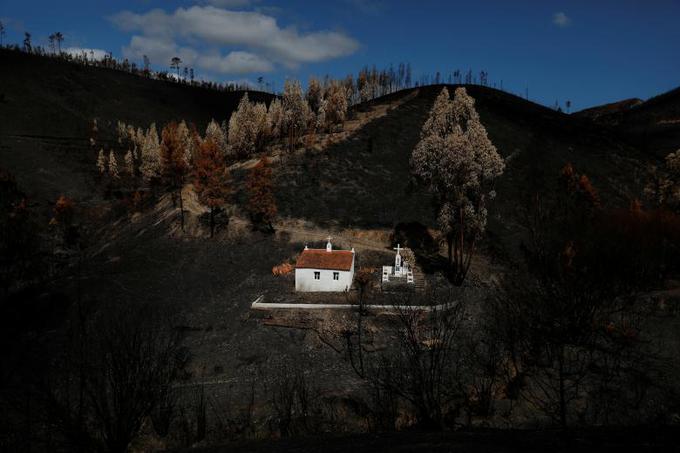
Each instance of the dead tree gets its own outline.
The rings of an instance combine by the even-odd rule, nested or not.
[[[82,347],[68,348],[52,369],[49,380],[41,387],[49,419],[57,426],[74,449],[86,451],[95,449],[113,452],[125,452],[139,433],[145,419],[160,410],[169,410],[173,382],[178,378],[187,358],[177,333],[171,330],[168,319],[159,315],[158,309],[146,304],[100,308],[74,324],[73,337]]]

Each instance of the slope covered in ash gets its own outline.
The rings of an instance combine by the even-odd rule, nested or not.
[[[212,239],[192,233],[200,210],[187,213],[188,233],[180,234],[176,208],[167,194],[159,203],[151,199],[146,209],[123,211],[92,228],[78,266],[67,267],[63,278],[36,290],[35,302],[21,294],[16,301],[36,313],[43,294],[59,295],[65,307],[80,300],[89,305],[149,302],[164,312],[179,312],[180,324],[175,324],[192,356],[185,389],[202,388],[219,407],[247,408],[251,381],[261,383],[263,374],[271,381],[287,369],[278,366],[293,361],[313,374],[327,396],[349,401],[358,386],[351,371],[326,341],[325,330],[341,332],[354,322],[352,313],[305,315],[297,319],[261,316],[251,310],[251,302],[261,295],[273,300],[293,295],[293,276],[272,276],[272,266],[292,260],[306,242],[315,240],[306,232],[296,234],[281,221],[276,235],[254,234],[238,205],[230,222]],[[51,206],[56,195],[64,192],[81,205],[103,189],[95,184],[95,157],[87,142],[91,117],[98,117],[105,123],[120,119],[138,125],[184,118],[203,127],[209,118],[226,119],[240,97],[241,93],[220,93],[144,79],[114,71],[81,67],[28,56],[2,54],[1,58],[18,58],[0,74],[0,91],[6,95],[0,106],[0,165],[15,173],[22,188]],[[388,232],[398,223],[411,221],[435,227],[430,196],[410,178],[409,158],[441,85],[401,91],[355,107],[369,119],[328,145],[273,161],[275,194],[281,218],[303,221],[323,237],[337,228]],[[550,198],[560,169],[568,162],[589,176],[606,204],[621,205],[640,195],[648,156],[621,139],[615,131],[587,119],[563,114],[501,91],[479,86],[468,86],[486,129],[508,166],[496,186],[498,197],[490,207],[489,232],[481,252],[513,260],[522,231],[519,222],[524,201],[531,193]],[[391,248],[384,236],[369,247],[334,239],[334,244],[343,248],[357,246],[359,266],[378,267],[393,258]],[[472,283],[456,294],[474,304],[483,300],[489,289],[471,276]],[[394,344],[393,338],[375,338],[377,347]],[[267,380],[257,389],[259,399],[266,397]],[[485,268],[479,275],[490,281],[494,273]],[[104,208],[108,201],[87,206],[91,211]],[[383,331],[380,317],[375,317],[375,332]],[[242,181],[243,171],[234,171],[235,181]],[[188,193],[185,208],[193,210]],[[16,356],[24,354],[20,344]],[[50,330],[47,339],[59,332]]]
[[[592,119],[608,118],[632,108],[633,108],[643,103],[644,101],[638,98],[632,98],[624,100],[591,107],[573,113],[574,116],[584,117]]]
[[[0,49],[0,127],[0,165],[17,176],[20,183],[29,194],[40,201],[53,200],[61,192],[78,199],[89,198],[95,190],[91,170],[96,158],[89,145],[93,118],[97,118],[99,126],[99,146],[109,147],[113,138],[112,132],[118,120],[137,126],[146,127],[153,123],[161,125],[173,120],[184,120],[197,126],[202,132],[211,118],[221,121],[229,118],[244,92],[223,92],[163,81],[153,80],[116,70],[84,66],[60,60]],[[273,95],[251,91],[249,95],[252,100],[269,102]]]
[[[96,185],[94,166],[97,152],[89,146],[91,119],[99,118],[101,142],[112,139],[111,130],[117,119],[139,126],[183,119],[203,129],[210,118],[227,120],[243,93],[237,92],[220,92],[134,76],[120,71],[82,66],[48,58],[1,50],[0,59],[8,70],[0,72],[0,114],[3,119],[0,134],[0,165],[15,174],[21,187],[35,199],[48,206],[61,192],[79,201],[94,200],[101,191]],[[440,85],[404,90],[355,107],[360,112],[383,111],[341,139],[275,163],[277,204],[282,217],[306,220],[322,227],[391,228],[399,222],[419,222],[427,226],[435,226],[430,196],[411,179],[409,159],[435,97],[444,86]],[[618,131],[581,116],[563,114],[508,93],[487,87],[467,86],[493,142],[507,162],[505,174],[497,181],[497,197],[490,210],[490,235],[504,240],[516,235],[520,209],[528,195],[539,193],[549,197],[560,169],[569,161],[578,171],[588,175],[606,203],[623,205],[640,196],[648,157],[623,139]],[[656,111],[675,112],[680,104],[672,92],[624,112],[652,117]],[[272,95],[251,92],[251,99],[268,101]],[[451,94],[457,86],[448,86]]]
[[[367,228],[390,228],[400,222],[418,222],[430,226],[436,226],[430,196],[411,179],[409,159],[436,96],[444,86],[429,86],[400,92],[375,100],[359,109],[382,103],[393,103],[386,115],[375,119],[345,141],[333,144],[321,152],[310,152],[277,168],[277,197],[281,215],[310,220],[322,225]],[[537,193],[549,197],[554,189],[561,168],[569,161],[580,172],[588,175],[606,203],[614,205],[625,205],[633,198],[640,197],[647,157],[606,129],[588,120],[560,113],[502,91],[480,86],[467,86],[468,93],[475,98],[478,111],[491,139],[507,163],[506,172],[497,182],[498,197],[490,208],[490,234],[508,240],[518,232],[517,221],[527,196]],[[456,87],[448,86],[451,96]]]
[[[628,108],[608,109],[604,106],[579,112],[575,115],[588,116],[600,125],[612,127],[612,132],[627,140],[633,145],[654,157],[661,158],[680,148],[680,87],[649,99],[643,102],[636,103]],[[600,113],[592,118],[591,112],[596,111]],[[623,101],[619,104],[627,102]]]

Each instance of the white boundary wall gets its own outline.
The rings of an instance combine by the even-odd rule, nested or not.
[[[319,309],[336,309],[341,310],[358,309],[358,304],[306,304],[284,303],[271,303],[261,302],[265,296],[259,296],[251,305],[251,309],[256,310],[287,309],[312,310]],[[393,312],[397,312],[409,310],[428,311],[438,311],[447,310],[452,304],[442,304],[434,306],[406,306],[384,305],[373,305],[365,304],[364,309]]]

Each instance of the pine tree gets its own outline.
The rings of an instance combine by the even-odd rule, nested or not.
[[[457,285],[462,284],[468,272],[475,250],[476,242],[485,230],[487,218],[486,200],[496,196],[492,188],[494,179],[502,174],[505,164],[488,137],[474,106],[474,99],[469,96],[464,88],[456,89],[453,101],[449,101],[448,91],[444,88],[434,103],[428,119],[422,129],[420,142],[416,145],[411,158],[412,171],[425,183],[438,200],[438,222],[441,233],[446,239],[448,247],[448,260],[451,279]]]
[[[290,154],[294,151],[300,136],[305,132],[311,116],[311,112],[309,106],[303,97],[299,81],[288,80],[285,84],[282,104],[284,113],[283,118],[283,128],[288,137]]]
[[[173,57],[171,60],[171,67],[175,68],[177,72],[177,81],[181,80],[180,79],[180,66],[182,62],[182,60],[178,57]]]
[[[98,155],[97,163],[97,167],[99,171],[100,175],[102,175],[106,172],[107,168],[107,162],[105,154],[103,148],[101,148]]]
[[[270,126],[270,136],[275,139],[280,138],[282,129],[283,115],[282,103],[277,97],[270,103],[267,114],[268,116],[268,122]]]
[[[231,154],[240,157],[248,156],[255,152],[256,148],[257,134],[257,126],[255,116],[254,107],[248,98],[247,92],[242,98],[236,110],[232,115],[229,121],[228,141]]]
[[[367,102],[370,98],[370,87],[369,85],[367,69],[363,69],[359,74],[357,81],[357,91],[359,94],[359,98],[360,102]]]
[[[125,171],[130,177],[134,177],[135,175],[135,161],[132,150],[128,149],[128,150],[124,157],[125,165]]]
[[[318,114],[322,99],[323,99],[323,90],[321,85],[318,79],[313,77],[309,79],[307,91],[305,97],[308,103],[311,110],[314,114]]]
[[[116,125],[117,140],[119,145],[125,145],[128,139],[129,139],[128,132],[128,126],[123,122],[119,120]]]
[[[213,119],[208,123],[206,128],[205,135],[205,139],[209,139],[213,141],[226,157],[227,151],[227,138],[223,128]]]
[[[324,132],[327,128],[327,118],[326,114],[327,102],[325,99],[322,99],[321,104],[318,110],[316,117],[316,121],[315,128]]]
[[[261,151],[270,137],[270,125],[267,113],[267,106],[263,103],[256,103],[253,108],[253,120],[256,133],[256,139],[255,141],[256,151]]]
[[[247,210],[255,227],[258,228],[264,227],[266,231],[273,232],[274,230],[272,223],[276,217],[277,211],[275,198],[273,193],[272,172],[266,157],[258,162],[250,171],[247,178],[246,185],[248,196]]]
[[[343,82],[345,90],[346,101],[348,106],[353,105],[356,101],[356,96],[357,96],[355,87],[352,75],[348,75]]]
[[[112,149],[109,154],[109,161],[108,170],[109,176],[113,179],[119,179],[120,177],[118,169],[117,161],[114,153]]]
[[[138,130],[138,137],[141,141],[140,154],[141,152],[141,161],[140,170],[146,182],[156,182],[161,175],[161,156],[160,143],[155,124],[151,124],[151,125],[145,134]]]
[[[160,147],[162,178],[168,191],[178,198],[179,202],[181,225],[182,231],[184,231],[184,215],[182,191],[189,167],[185,159],[185,151],[183,148],[182,138],[179,133],[179,127],[177,123],[171,122],[166,125],[162,131],[162,139]]]
[[[214,237],[215,221],[215,214],[216,210],[225,204],[231,192],[229,184],[229,174],[222,151],[212,138],[207,137],[198,147],[193,175],[194,187],[200,202],[210,209],[210,237]]]
[[[57,45],[58,50],[58,54],[61,54],[61,43],[63,42],[64,38],[63,34],[61,32],[57,32],[54,34],[54,38]]]
[[[325,101],[325,115],[326,123],[330,125],[342,124],[346,118],[348,107],[346,95],[342,86],[336,82],[332,82],[326,92]]]
[[[192,133],[184,120],[182,120],[178,125],[177,133],[178,135],[178,140],[180,141],[183,152],[184,159],[188,167],[191,168],[193,162],[195,151],[196,144],[196,140],[192,137]]]

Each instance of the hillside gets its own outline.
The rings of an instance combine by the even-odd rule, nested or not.
[[[637,100],[629,100],[585,110],[575,113],[576,116],[587,117],[603,126],[612,127],[615,133],[643,151],[659,159],[663,158],[670,152],[677,150],[680,143],[680,87],[641,102]]]
[[[0,164],[16,175],[20,184],[34,199],[47,206],[62,192],[82,202],[99,197],[93,171],[96,157],[88,142],[92,118],[98,118],[102,136],[119,119],[138,126],[184,119],[203,129],[210,118],[226,120],[243,93],[220,92],[138,77],[118,71],[83,66],[4,50],[0,57],[11,69],[0,74],[0,87],[5,96],[0,108],[3,120],[0,132]],[[276,165],[277,200],[282,218],[302,220],[323,227],[390,229],[399,222],[414,222],[435,226],[429,195],[415,185],[410,176],[409,159],[434,99],[443,86],[428,86],[404,90],[355,107],[354,124],[347,122],[345,135],[320,137],[324,145]],[[619,138],[613,130],[587,118],[561,113],[499,90],[474,85],[465,87],[475,99],[482,120],[501,155],[507,159],[507,170],[497,184],[498,197],[491,209],[490,235],[503,239],[491,245],[511,254],[516,241],[518,210],[530,192],[550,194],[558,172],[568,161],[589,176],[608,203],[623,205],[640,194],[647,157]],[[267,101],[272,96],[262,93],[250,93],[251,98]],[[649,105],[673,106],[663,96]]]
[[[371,102],[368,106],[385,103],[392,103],[385,116],[375,119],[347,140],[332,144],[322,152],[310,152],[283,166],[277,173],[279,210],[283,216],[306,219],[320,225],[365,228],[390,228],[400,222],[418,222],[431,226],[435,224],[429,195],[415,185],[411,179],[409,167],[410,154],[419,139],[420,129],[441,86],[430,86],[403,91]],[[561,168],[568,162],[589,176],[610,205],[626,205],[631,199],[639,196],[645,173],[645,156],[629,145],[616,138],[607,130],[585,120],[554,111],[510,94],[485,87],[467,86],[467,90],[475,99],[482,120],[501,155],[507,159],[507,170],[497,183],[498,196],[491,207],[490,230],[492,235],[503,240],[493,243],[511,253],[516,243],[517,221],[527,196],[537,192],[549,197]],[[455,86],[449,86],[449,92],[455,91]]]
[[[178,391],[189,400],[204,392],[210,407],[206,439],[222,444],[228,436],[238,437],[242,419],[252,423],[253,434],[271,433],[272,419],[268,403],[273,388],[297,370],[308,374],[318,404],[334,408],[346,432],[365,430],[365,409],[361,402],[362,383],[344,360],[342,352],[348,337],[342,336],[355,326],[354,312],[278,310],[264,313],[251,309],[251,303],[261,296],[271,302],[308,296],[294,293],[293,275],[273,276],[272,266],[291,262],[305,245],[318,246],[331,233],[335,247],[357,249],[357,265],[377,269],[394,259],[390,235],[398,223],[416,222],[422,230],[436,227],[430,196],[410,178],[409,159],[431,107],[443,85],[407,89],[354,107],[343,131],[315,136],[312,146],[301,146],[293,156],[271,151],[275,194],[279,215],[273,235],[254,231],[243,209],[243,177],[256,158],[234,164],[232,171],[235,198],[228,208],[230,223],[221,225],[215,238],[209,240],[200,220],[205,208],[198,203],[190,185],[184,187],[187,233],[179,232],[176,207],[168,194],[136,207],[103,197],[103,188],[95,182],[96,153],[88,144],[90,120],[95,117],[107,128],[119,119],[140,126],[182,118],[203,128],[209,119],[226,120],[243,93],[222,93],[141,78],[115,71],[83,67],[21,54],[0,53],[0,61],[10,69],[0,73],[0,128],[0,166],[15,174],[20,186],[47,212],[61,192],[73,197],[80,211],[94,220],[83,228],[87,239],[76,266],[72,254],[62,272],[39,287],[17,292],[0,313],[9,369],[32,373],[24,344],[13,340],[27,338],[58,350],[66,312],[80,302],[92,308],[148,303],[173,320],[191,357]],[[642,191],[650,156],[620,137],[616,129],[581,116],[563,114],[497,89],[466,85],[493,143],[506,161],[506,171],[496,184],[497,197],[489,207],[488,234],[480,245],[469,276],[462,287],[448,287],[451,299],[464,300],[473,311],[486,303],[497,281],[516,261],[523,232],[519,224],[526,199],[532,195],[552,197],[560,169],[568,162],[589,176],[606,206],[625,206]],[[383,312],[366,316],[366,343],[376,352],[397,344],[393,318]],[[423,271],[434,284],[443,282],[435,256],[433,266]],[[518,427],[534,427],[535,420],[520,411]],[[357,295],[352,292],[321,297],[351,300]],[[507,424],[501,409],[492,423]],[[324,432],[340,433],[335,426],[323,426]],[[41,363],[42,348],[31,358]],[[259,93],[254,99],[269,100],[269,95]]]
[[[503,453],[518,452],[527,453],[551,451],[557,453],[577,451],[583,453],[613,453],[633,447],[639,452],[650,452],[668,448],[675,444],[676,432],[659,430],[652,435],[640,429],[603,430],[577,431],[567,434],[551,431],[545,432],[528,430],[524,431],[487,431],[483,430],[453,433],[426,433],[418,432],[396,433],[386,433],[356,436],[312,438],[308,439],[242,443],[210,448],[185,450],[199,453],[248,452],[258,453],[263,452],[345,452],[350,450],[357,453],[368,453],[386,451],[402,453],[408,452],[415,453],[425,452],[432,453],[459,451],[470,453]]]
[[[620,101],[605,104],[581,110],[573,113],[573,115],[593,119],[599,119],[603,117],[609,117],[637,106],[643,103],[644,101],[638,98],[631,98]]]
[[[62,191],[78,199],[88,198],[94,190],[91,171],[92,159],[89,141],[92,120],[97,117],[100,130],[100,143],[112,139],[111,131],[118,120],[146,128],[152,123],[164,124],[172,120],[185,120],[203,130],[212,117],[220,122],[229,118],[242,96],[243,92],[223,92],[162,81],[152,80],[111,69],[88,67],[48,58],[0,49],[0,64],[4,69],[0,73],[0,165],[12,171],[27,190],[38,198],[53,198]],[[269,102],[272,94],[253,92],[248,94],[253,100]]]
[[[0,165],[16,175],[21,187],[47,208],[61,192],[81,202],[99,199],[101,192],[95,182],[94,163],[97,155],[88,142],[92,117],[100,120],[100,142],[113,139],[109,131],[118,119],[139,126],[184,119],[203,129],[209,119],[227,120],[243,93],[214,91],[167,82],[151,80],[118,71],[88,67],[4,50],[0,56],[13,69],[0,73],[0,85],[4,94],[0,109],[3,120],[0,135]],[[312,148],[275,163],[276,193],[280,216],[289,221],[301,221],[320,228],[350,228],[391,230],[397,223],[416,222],[429,227],[436,226],[429,195],[412,180],[408,162],[433,101],[444,85],[406,89],[355,107],[343,133],[320,134]],[[490,208],[489,232],[492,239],[487,245],[504,256],[512,256],[519,239],[518,219],[527,196],[537,193],[550,196],[559,170],[570,161],[579,172],[587,173],[607,204],[625,206],[632,199],[640,196],[649,157],[618,136],[617,130],[590,118],[555,111],[506,92],[486,87],[471,85],[465,87],[474,98],[482,121],[508,166],[496,186],[498,196]],[[672,92],[625,111],[652,118],[658,111],[675,112]],[[251,99],[268,101],[272,95],[252,92]],[[232,172],[238,182],[244,176],[238,164]],[[237,189],[236,201],[243,202],[244,194]],[[457,86],[448,86],[451,93]],[[621,116],[622,123],[630,117]]]

